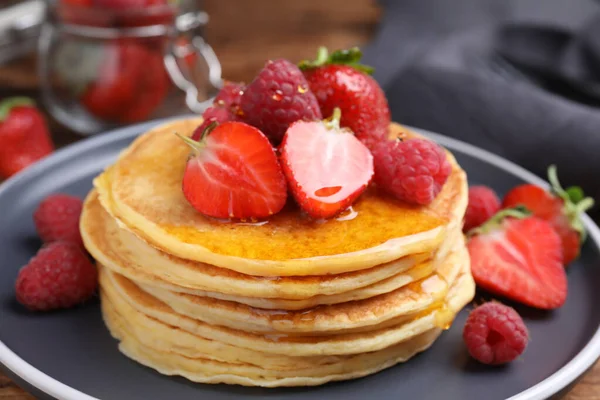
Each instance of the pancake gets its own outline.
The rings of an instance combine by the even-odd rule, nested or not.
[[[406,360],[416,353],[425,349],[440,335],[441,329],[436,328],[403,342],[380,351],[350,356],[331,356],[293,357],[256,352],[223,344],[215,341],[209,341],[160,323],[140,314],[136,317],[120,315],[108,301],[103,301],[103,315],[106,323],[114,337],[121,342],[119,347],[123,353],[143,364],[169,375],[181,375],[197,382],[210,383],[223,383],[265,386],[309,385],[320,384],[333,380],[338,380],[361,376]],[[168,342],[170,337],[176,338],[176,342]],[[139,319],[146,321],[144,325]]]
[[[138,284],[141,289],[163,302],[180,314],[208,323],[247,331],[271,333],[276,332],[292,333],[307,332],[344,331],[361,327],[377,325],[391,319],[416,313],[429,307],[444,298],[468,256],[464,243],[461,241],[459,248],[443,261],[435,273],[420,280],[390,292],[361,300],[328,305],[321,305],[313,308],[294,311],[259,309],[242,304],[205,297],[172,292],[152,287],[148,285]],[[112,273],[107,271],[112,279],[120,279]]]
[[[100,268],[101,297],[103,302],[108,300],[118,312],[128,307],[165,324],[208,340],[216,341],[233,346],[266,353],[293,356],[309,356],[350,355],[380,350],[406,340],[437,327],[449,327],[454,315],[474,297],[474,285],[467,260],[461,267],[460,273],[444,300],[414,315],[408,320],[403,320],[401,324],[392,326],[372,326],[370,331],[353,333],[330,334],[323,336],[292,336],[285,334],[274,334],[266,335],[209,324],[177,313],[166,304],[138,288],[134,283],[125,279],[111,279],[105,268]]]
[[[328,303],[325,299],[320,300],[317,296],[333,296],[356,291],[356,289],[369,286],[400,274],[404,275],[404,281],[398,282],[398,286],[428,275],[434,268],[431,260],[432,254],[418,254],[409,256],[381,265],[358,271],[335,275],[288,277],[261,277],[248,275],[203,263],[187,260],[170,255],[152,247],[127,230],[119,228],[116,222],[101,206],[96,192],[92,191],[86,199],[81,219],[81,233],[86,247],[93,257],[108,268],[135,281],[169,290],[239,302],[263,308],[282,308],[277,301],[298,300],[295,305],[289,304],[290,309],[306,308],[314,305]],[[352,300],[352,298],[339,296],[330,299],[329,303]],[[444,246],[450,247],[452,243],[444,243],[437,252],[441,258],[447,250]]]
[[[329,381],[355,378],[366,375],[407,360],[415,354],[428,348],[441,333],[441,329],[433,329],[409,340],[380,351],[352,356],[290,357],[283,355],[272,355],[229,346],[215,341],[208,341],[143,316],[151,327],[144,331],[114,310],[109,301],[103,301],[104,319],[113,336],[120,341],[119,349],[127,356],[166,375],[179,375],[196,382],[207,383],[222,383],[272,387],[281,386],[301,386],[322,384]],[[172,335],[177,337],[176,345],[164,339]],[[199,348],[210,349],[210,352],[200,352]]]
[[[181,182],[189,149],[174,133],[190,135],[201,119],[185,119],[164,124],[139,137],[120,157],[118,161],[94,181],[102,205],[121,225],[160,250],[172,255],[255,276],[299,276],[337,274],[359,270],[390,262],[412,254],[433,252],[445,238],[447,225],[453,220],[460,220],[464,214],[467,198],[466,176],[451,154],[447,153],[453,168],[452,173],[437,198],[427,207],[412,206],[396,200],[373,187],[366,191],[353,206],[353,215],[326,221],[315,221],[307,218],[297,207],[290,205],[266,221],[251,223],[224,222],[205,217],[192,208],[183,196]],[[393,123],[390,128],[390,134],[416,136]]]

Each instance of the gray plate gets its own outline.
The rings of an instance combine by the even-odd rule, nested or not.
[[[154,122],[123,129],[87,140],[62,150],[4,184],[0,188],[0,360],[9,375],[39,396],[66,399],[146,400],[163,399],[341,399],[345,400],[374,398],[381,399],[537,399],[548,398],[565,389],[593,364],[600,354],[600,231],[586,216],[585,221],[590,234],[580,259],[569,268],[569,297],[564,307],[550,314],[516,306],[528,325],[532,339],[526,352],[520,360],[501,368],[488,368],[471,361],[467,356],[461,338],[461,329],[468,310],[461,313],[450,330],[444,333],[431,349],[406,363],[365,378],[311,388],[266,389],[235,386],[192,384],[181,378],[166,377],[127,359],[118,352],[116,343],[109,335],[102,322],[98,303],[94,302],[72,310],[36,315],[24,311],[15,301],[13,287],[18,271],[40,247],[30,215],[41,199],[52,192],[66,192],[83,197],[91,187],[93,177],[116,158],[118,153],[135,137],[158,122]],[[525,181],[545,185],[540,179],[501,158],[461,142],[424,132],[454,152],[468,174],[470,183],[490,185],[502,195],[510,188]],[[478,300],[486,296],[478,293]]]

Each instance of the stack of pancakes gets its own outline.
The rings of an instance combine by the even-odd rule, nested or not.
[[[265,221],[223,221],[205,217],[192,208],[182,195],[181,184],[189,149],[174,133],[190,135],[201,120],[189,119],[163,125],[138,138],[96,181],[86,201],[80,225],[85,245],[98,263],[103,319],[125,355],[164,374],[183,376],[195,382],[253,385],[270,387],[312,385],[364,376],[404,361],[429,347],[475,293],[461,227],[467,201],[466,175],[448,152],[453,171],[439,196],[427,207],[410,206],[370,187],[349,211],[334,219],[318,222],[307,217],[291,201],[283,211]],[[392,136],[416,136],[395,123],[389,128]]]

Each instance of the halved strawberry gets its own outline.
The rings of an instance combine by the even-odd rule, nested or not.
[[[314,218],[330,218],[349,207],[367,187],[374,173],[373,158],[368,149],[350,131],[341,129],[339,124],[341,113],[339,109],[335,109],[333,115],[329,120],[312,122],[297,121],[287,129],[281,147],[281,157],[282,167],[291,192],[301,208]]]
[[[586,197],[580,187],[570,187],[564,190],[559,183],[555,166],[549,166],[548,175],[552,188],[551,192],[532,184],[528,184],[517,186],[508,193],[503,200],[503,208],[509,208],[521,205],[525,207],[538,217],[550,222],[561,238],[563,253],[563,264],[567,265],[578,257],[582,243],[585,239],[586,233],[580,215],[593,206],[594,202],[592,198]]]
[[[285,204],[287,196],[286,182],[275,153],[269,141],[261,131],[244,123],[238,122],[226,122],[215,127],[216,123],[207,128],[199,142],[187,137],[180,136],[193,150],[186,167],[183,179],[183,193],[191,205],[201,213],[211,217],[244,219],[263,218],[279,212]]]
[[[540,309],[554,309],[563,305],[567,295],[567,278],[562,262],[561,239],[550,224],[542,219],[532,216],[518,209],[507,209],[501,211],[480,227],[471,231],[467,246],[470,254],[472,274],[478,286],[494,294]]]

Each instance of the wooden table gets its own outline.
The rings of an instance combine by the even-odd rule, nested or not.
[[[204,6],[212,19],[206,30],[207,40],[211,43],[222,63],[225,78],[237,81],[249,81],[267,58],[283,57],[294,61],[313,57],[317,46],[322,44],[332,48],[341,48],[364,43],[371,38],[381,13],[373,0],[314,0],[292,1],[260,0],[203,0]],[[0,67],[0,98],[15,95],[38,97],[38,83],[35,71],[36,60],[34,55]],[[564,400],[600,400],[600,362],[570,392]],[[0,400],[24,400],[33,398],[0,373]],[[49,118],[54,141],[59,147],[80,139],[78,135],[64,128]]]

